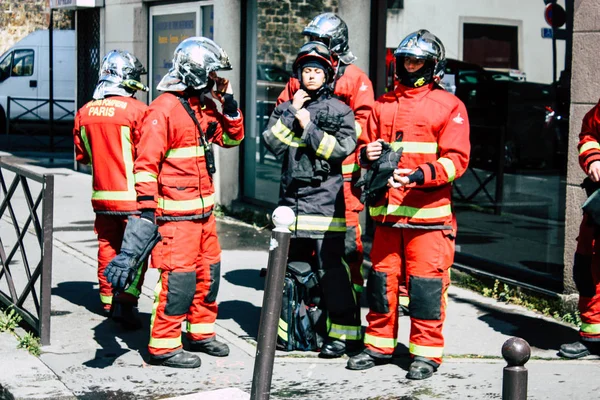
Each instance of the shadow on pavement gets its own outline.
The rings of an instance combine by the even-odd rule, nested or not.
[[[224,320],[231,319],[239,324],[241,329],[250,337],[256,339],[258,333],[258,329],[260,317],[260,308],[248,302],[236,300],[226,301],[219,303],[218,314],[217,318],[220,320]]]
[[[99,344],[101,348],[96,350],[95,358],[83,363],[86,366],[92,368],[104,368],[112,365],[117,358],[130,351],[135,351],[140,353],[142,357],[147,358],[147,349],[150,318],[150,314],[146,313],[140,313],[139,316],[142,322],[142,327],[134,331],[125,329],[113,320],[106,318],[92,329],[94,332],[94,340]],[[57,287],[52,289],[52,295],[58,296],[74,304],[84,307],[90,312],[104,317],[104,314],[99,299],[97,291],[92,282],[77,281],[75,282],[63,282],[58,284]],[[117,339],[121,341],[125,347],[122,346]]]
[[[487,323],[494,330],[508,336],[516,336],[524,339],[533,347],[545,350],[558,350],[561,344],[577,340],[577,331],[573,328],[556,323],[547,320],[498,309],[496,307],[488,305],[475,301],[458,298],[454,295],[450,295],[455,302],[470,304],[486,314],[477,318]]]
[[[262,291],[264,290],[265,278],[260,276],[258,270],[252,269],[242,269],[230,271],[224,274],[223,277],[225,279],[233,285],[247,287]]]

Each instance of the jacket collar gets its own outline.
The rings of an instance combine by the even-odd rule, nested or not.
[[[432,90],[433,90],[434,83],[429,84],[418,88],[413,88],[405,86],[401,84],[398,84],[394,91],[397,99],[404,98],[422,98]]]

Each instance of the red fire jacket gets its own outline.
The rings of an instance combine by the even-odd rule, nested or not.
[[[95,212],[114,214],[128,214],[137,210],[133,165],[135,156],[134,152],[135,146],[139,140],[139,125],[147,105],[131,97],[113,96],[105,99],[90,101],[77,111],[73,131],[76,156],[76,160],[84,164],[91,164],[93,181],[92,205]]]
[[[343,66],[342,72],[338,72],[338,77],[335,83],[334,96],[339,99],[350,107],[354,113],[357,124],[356,128],[357,138],[357,148],[364,144],[368,143],[368,138],[366,134],[366,126],[368,118],[374,103],[374,93],[372,84],[367,75],[357,66],[352,64]],[[349,210],[360,211],[364,208],[362,204],[359,200],[361,190],[354,188],[354,184],[360,177],[360,167],[358,161],[358,153],[355,152],[349,155],[342,164],[342,172],[345,181],[350,181],[352,189],[350,193],[346,190],[345,194],[346,202],[346,206]],[[297,90],[300,89],[300,82],[295,78],[291,78],[277,100],[276,105],[292,99]]]
[[[424,225],[431,227],[452,227],[451,182],[461,176],[467,168],[470,154],[469,123],[465,106],[457,97],[441,89],[435,89],[430,85],[419,88],[410,88],[400,85],[392,92],[386,93],[377,100],[369,120],[367,129],[370,141],[381,139],[392,144],[393,150],[404,148],[398,167],[413,170],[420,167],[424,174],[424,184],[388,190],[386,196],[369,209],[370,214],[376,221],[401,227],[418,227]]]
[[[214,203],[214,192],[213,179],[207,170],[204,147],[199,142],[200,133],[192,119],[174,93],[164,93],[151,103],[143,119],[141,128],[142,136],[137,148],[137,156],[134,169],[138,204],[138,209],[156,209],[157,218],[173,219],[180,218],[187,219],[204,218],[211,214]],[[197,97],[190,97],[189,102],[203,131],[207,135],[209,123],[217,122],[216,131],[207,138],[208,142],[224,147],[235,147],[244,139],[243,119],[240,109],[238,117],[232,118],[220,113],[212,101],[208,100],[202,105]]]
[[[591,163],[600,160],[600,102],[595,106],[584,116],[582,124],[581,132],[579,135],[579,142],[578,146],[579,152],[579,158],[580,166],[587,175]]]

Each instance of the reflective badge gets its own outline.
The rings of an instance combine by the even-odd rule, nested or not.
[[[426,78],[422,77],[420,78],[415,82],[414,86],[416,87],[420,87],[424,85],[425,83],[425,79]]]
[[[461,117],[459,112],[458,115],[454,118],[453,119],[454,122],[458,124],[462,124],[464,122],[464,118]]]
[[[359,86],[359,91],[365,91],[369,88],[368,87],[363,81],[360,87]]]

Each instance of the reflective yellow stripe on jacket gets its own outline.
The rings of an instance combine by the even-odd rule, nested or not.
[[[446,205],[438,207],[428,208],[419,208],[400,205],[394,205],[390,204],[386,206],[369,207],[370,215],[374,217],[384,215],[389,215],[413,218],[422,219],[435,219],[450,216],[452,212],[451,205]]]
[[[177,200],[165,199],[161,197],[158,198],[158,208],[162,209],[166,211],[189,211],[201,209],[215,205],[214,204],[214,194],[209,196],[188,200]]]
[[[438,159],[438,161],[443,167],[448,177],[448,182],[452,182],[455,178],[456,174],[456,169],[454,163],[450,159],[443,157],[442,157]]]
[[[355,120],[355,124],[356,138],[358,139],[362,133],[362,129],[361,125],[357,122]]]
[[[157,182],[157,175],[150,172],[145,171],[141,171],[136,173],[135,174],[135,181],[136,183],[149,182]]]
[[[342,174],[347,175],[345,174],[350,174],[352,173],[360,170],[360,165],[356,163],[352,164],[348,164],[342,165]]]
[[[204,156],[204,147],[200,146],[190,146],[192,147],[174,148],[170,149],[165,153],[165,158],[185,158],[200,157]]]
[[[235,146],[240,144],[242,140],[235,140],[231,138],[227,132],[223,132],[222,136],[224,145],[231,146]]]
[[[579,152],[580,155],[587,151],[591,149],[600,149],[600,145],[598,142],[592,141],[590,141],[583,144],[580,149]]]
[[[315,153],[317,156],[321,157],[326,160],[330,157],[334,149],[337,142],[334,136],[327,133],[324,133],[323,139],[321,141]]]
[[[306,143],[303,142],[300,137],[295,137],[293,132],[282,123],[280,118],[273,126],[270,130],[277,139],[291,147],[306,147]]]
[[[438,144],[435,142],[394,142],[390,145],[395,152],[400,148],[403,148],[403,154],[413,153],[418,154],[437,154],[438,148]]]
[[[297,217],[295,224],[290,226],[290,230],[295,231],[295,230],[329,232],[346,232],[346,218],[340,218],[306,215],[301,215]]]

